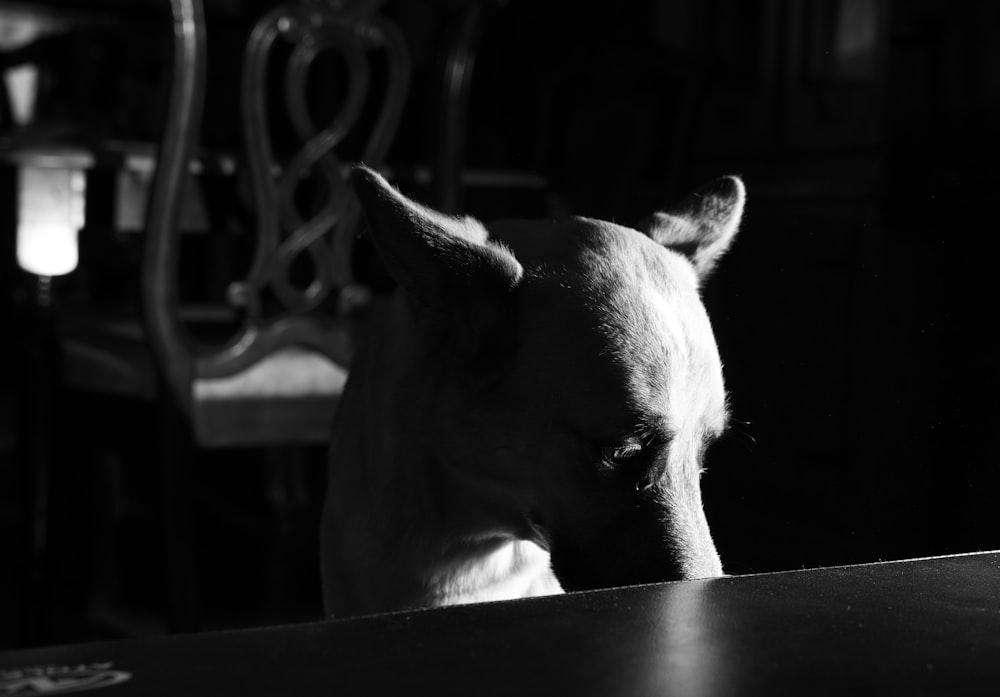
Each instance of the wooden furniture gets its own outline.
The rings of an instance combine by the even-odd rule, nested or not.
[[[345,136],[365,139],[360,159],[380,167],[398,126],[409,83],[409,53],[397,28],[377,13],[380,2],[292,1],[275,6],[258,20],[247,42],[241,88],[244,152],[222,157],[198,147],[206,87],[206,24],[201,0],[171,0],[173,62],[162,140],[152,152],[128,146],[118,159],[109,159],[103,145],[82,167],[95,182],[125,172],[140,158],[153,173],[143,231],[139,317],[98,312],[62,313],[53,324],[58,382],[63,388],[149,402],[161,411],[160,439],[148,449],[160,462],[171,627],[179,629],[198,626],[197,597],[193,566],[192,491],[198,486],[190,449],[319,445],[326,441],[352,352],[352,322],[344,313],[344,298],[359,294],[351,276],[351,244],[358,231],[360,210],[345,179],[347,168],[337,152]],[[212,343],[197,340],[206,312],[192,312],[180,301],[178,278],[183,233],[181,217],[193,177],[236,176],[244,169],[252,189],[254,255],[246,276],[228,286],[228,306],[208,309],[228,340]],[[48,481],[49,463],[35,461],[31,539],[37,555],[52,554],[44,540],[50,516],[70,524],[69,511],[53,509],[46,496],[61,484]],[[336,78],[344,98],[320,122],[312,111],[309,89],[319,57],[333,54],[345,68]],[[272,71],[281,70],[283,95],[272,94]],[[291,130],[278,135],[273,123],[280,110]],[[21,153],[14,161],[24,163],[45,150],[36,144],[34,153]],[[57,424],[39,438],[47,442],[59,436]],[[382,69],[377,80],[372,76],[376,62]]]
[[[142,293],[148,339],[172,397],[190,419],[198,443],[214,446],[325,441],[350,356],[350,342],[341,318],[319,311],[324,302],[350,284],[350,241],[357,232],[358,209],[334,149],[355,128],[370,97],[369,53],[383,50],[389,66],[384,95],[363,156],[375,166],[382,163],[400,117],[406,93],[409,68],[402,39],[395,27],[371,12],[371,3],[348,3],[342,11],[327,3],[286,3],[271,10],[256,25],[247,44],[242,91],[246,161],[252,178],[257,230],[255,256],[247,279],[230,287],[229,300],[243,312],[243,327],[223,348],[193,350],[179,323],[177,313],[178,210],[196,137],[204,90],[203,25],[199,0],[173,0],[176,38],[175,84],[149,210]],[[349,79],[344,104],[326,125],[317,127],[306,103],[306,84],[313,61],[324,50],[338,51],[347,62]],[[271,138],[267,73],[275,44],[283,38],[291,50],[285,70],[285,101],[300,149],[282,159]],[[299,187],[310,175],[320,179],[323,197],[308,211],[300,210],[296,197]],[[310,267],[304,279],[294,277],[293,266],[301,257],[308,257]]]
[[[73,684],[115,685],[114,694],[207,695],[237,689],[244,695],[415,694],[462,695],[743,695],[993,695],[1000,680],[1000,552],[622,588],[552,597],[394,614],[294,626],[117,643],[100,643],[16,651],[0,656],[0,690],[14,694]]]

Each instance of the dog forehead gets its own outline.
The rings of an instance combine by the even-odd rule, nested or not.
[[[715,429],[724,419],[725,395],[721,377],[721,363],[708,317],[700,298],[696,277],[687,261],[653,243],[638,247],[643,253],[605,274],[592,295],[592,309],[598,322],[596,326],[604,342],[602,350],[624,378],[623,387],[632,407],[665,419],[672,430],[681,431],[705,422]]]
[[[561,228],[537,227],[527,248],[516,239],[507,242],[526,269],[520,315],[526,349],[539,353],[538,365],[546,367],[538,379],[548,381],[554,391],[570,395],[570,410],[579,405],[576,421],[595,421],[579,425],[589,432],[604,428],[611,432],[634,426],[636,414],[652,414],[677,428],[694,414],[699,420],[717,421],[724,418],[724,390],[721,380],[721,367],[707,315],[699,298],[696,275],[688,262],[636,231],[607,223],[578,219]]]

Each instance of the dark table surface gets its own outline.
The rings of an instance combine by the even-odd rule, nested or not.
[[[929,559],[623,588],[561,596],[265,629],[33,649],[0,654],[0,694],[35,695],[41,688],[103,686],[100,694],[285,696],[386,695],[855,695],[1000,694],[1000,552]]]

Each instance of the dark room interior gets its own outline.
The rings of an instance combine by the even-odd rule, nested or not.
[[[514,0],[299,0],[205,0],[205,99],[194,173],[177,217],[184,232],[175,290],[186,332],[213,346],[234,335],[242,314],[305,301],[310,287],[297,279],[329,263],[315,258],[289,268],[289,286],[248,301],[258,198],[244,134],[248,37],[262,17],[289,6],[288,36],[320,6],[362,26],[375,14],[402,39],[409,79],[400,81],[391,47],[371,60],[367,86],[398,101],[398,126],[380,154],[370,147],[381,111],[365,102],[352,129],[333,149],[336,162],[377,164],[405,194],[445,212],[490,219],[586,216],[632,225],[716,176],[740,175],[748,200],[738,239],[702,289],[724,366],[731,418],[729,430],[708,452],[702,486],[705,510],[726,574],[739,575],[1000,550],[996,320],[998,160],[1000,109],[1000,4],[968,0],[649,0],[608,4]],[[289,443],[259,431],[245,441],[193,431],[172,402],[172,380],[125,342],[100,345],[139,373],[105,379],[94,367],[75,374],[65,358],[89,321],[113,322],[125,335],[151,316],[142,299],[152,278],[143,263],[147,200],[174,78],[170,4],[167,0],[0,1],[0,65],[7,89],[0,96],[1,322],[0,373],[0,649],[164,635],[177,630],[237,629],[322,619],[317,533],[325,488],[326,444],[320,436]],[[83,205],[68,267],[51,272],[34,267],[23,242],[25,171],[44,173],[19,152],[88,153],[65,177],[66,194]],[[291,152],[304,129],[314,135],[351,97],[352,60],[317,55],[300,93],[307,117],[283,111],[289,73],[263,66],[263,101],[274,111],[269,144],[280,156]],[[345,318],[351,331],[365,332],[368,311],[394,288],[364,236],[328,269],[341,289],[309,310]],[[233,424],[224,413],[204,412],[212,428]]]

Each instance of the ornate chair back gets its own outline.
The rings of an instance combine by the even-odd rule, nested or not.
[[[228,286],[228,302],[241,312],[241,328],[225,345],[199,347],[186,332],[178,316],[179,213],[198,139],[205,88],[205,31],[202,0],[171,0],[174,22],[174,77],[165,132],[149,203],[142,292],[148,338],[170,394],[191,419],[196,440],[206,446],[324,442],[352,354],[350,323],[336,310],[338,298],[353,291],[351,251],[360,211],[337,151],[348,135],[367,130],[360,158],[373,168],[382,165],[400,120],[410,79],[410,66],[404,40],[395,26],[375,12],[382,2],[335,2],[331,0],[301,0],[276,6],[258,21],[247,42],[241,90],[243,135],[256,224],[254,257],[246,278]],[[323,55],[340,62],[347,83],[329,91],[342,96],[323,124],[316,124],[308,87],[316,84],[318,59]],[[274,124],[277,105],[285,109],[294,148],[281,149]],[[284,92],[280,100],[269,88],[268,79],[277,64]],[[373,62],[379,53],[380,79],[373,80]]]

